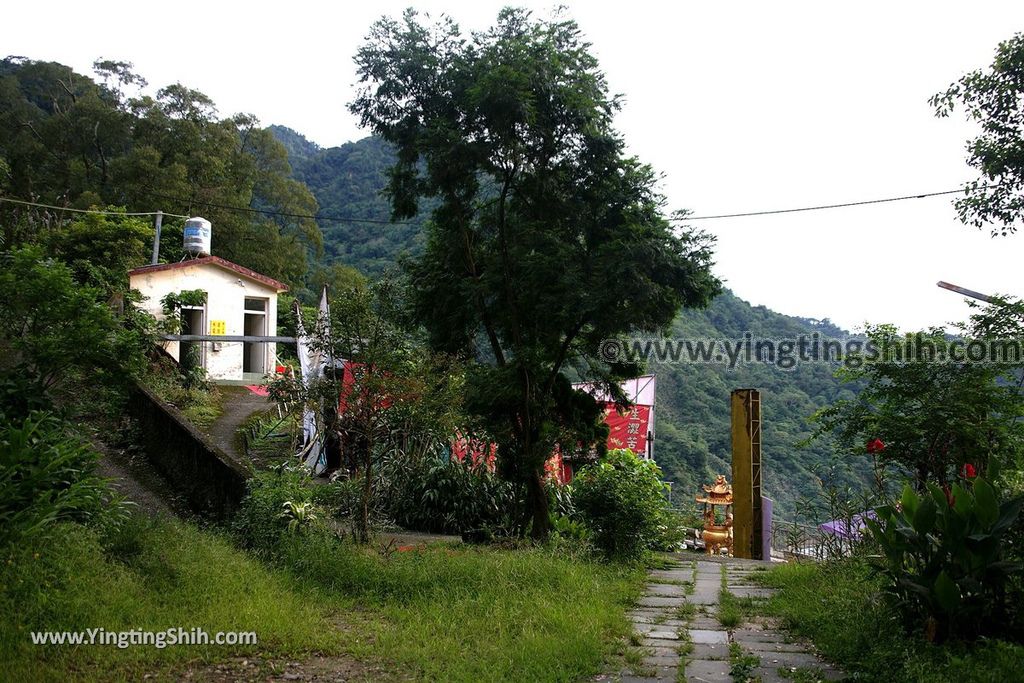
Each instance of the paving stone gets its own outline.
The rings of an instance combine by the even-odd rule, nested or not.
[[[745,597],[768,598],[774,595],[775,591],[771,589],[755,587],[729,586],[728,590],[734,595],[738,597]]]
[[[642,663],[644,667],[654,668],[665,667],[677,668],[680,664],[680,658],[677,654],[676,656],[647,656],[642,659]]]
[[[813,654],[805,652],[775,652],[771,653],[759,653],[763,665],[768,666],[791,668],[789,667],[810,668],[823,668],[827,666],[823,661]]]
[[[649,573],[649,577],[656,580],[680,581],[691,582],[693,577],[693,570],[689,567],[676,569],[666,570],[656,570]]]
[[[729,649],[727,644],[723,643],[710,644],[708,643],[695,643],[691,645],[690,652],[688,656],[693,659],[714,660],[725,660],[729,658]]]
[[[730,670],[730,666],[728,662],[713,660],[695,660],[688,661],[685,671],[686,680],[694,682],[731,681]]]
[[[741,646],[752,653],[760,656],[772,653],[783,652],[797,652],[808,653],[809,649],[807,645],[799,643],[771,642],[744,642],[737,639],[735,640],[741,644]]]
[[[676,644],[670,641],[650,639],[643,639],[642,646],[648,656],[674,656],[678,655]]]
[[[675,631],[669,630],[655,630],[647,633],[647,638],[659,640],[675,641],[679,640],[679,636]]]
[[[678,672],[681,662],[677,661],[675,665],[669,666],[660,666],[656,668],[656,677],[659,681],[672,683],[676,683],[678,676]]]
[[[792,683],[793,676],[798,668],[808,672],[814,672],[817,676],[817,680],[841,680],[845,677],[841,672],[827,666],[815,667],[781,667],[773,665],[754,668],[753,675],[761,677],[762,683]],[[785,674],[778,673],[780,668],[787,672]]]
[[[687,601],[688,602],[695,605],[718,605],[719,595],[718,590],[710,591],[703,591],[698,588],[692,595],[688,596]]]
[[[686,602],[685,598],[673,597],[643,596],[637,604],[648,607],[663,607],[677,608]]]
[[[691,629],[688,633],[691,642],[695,644],[700,643],[710,644],[719,643],[728,643],[728,633],[723,630],[715,630]]]
[[[750,643],[782,643],[786,641],[785,636],[781,633],[774,631],[747,627],[749,628],[737,629],[733,632],[734,640],[743,644]]]
[[[642,639],[643,665],[635,672],[623,672],[622,683],[673,683],[677,680],[681,659],[678,650],[681,629],[685,629],[689,644],[685,674],[686,680],[695,682],[730,681],[729,645],[730,633],[721,627],[715,616],[722,584],[723,566],[729,591],[738,597],[766,598],[776,592],[756,583],[754,575],[761,565],[698,560],[692,564],[650,572],[646,593],[628,615]],[[732,633],[733,640],[761,661],[753,673],[764,683],[789,683],[785,673],[795,668],[817,671],[823,680],[841,679],[842,673],[815,657],[812,646],[798,642],[789,642],[778,628],[778,620],[756,616]],[[677,617],[677,610],[686,603],[698,608],[692,619],[686,620]],[[685,593],[689,587],[674,582],[692,583],[693,594]]]
[[[751,677],[761,683],[792,683],[792,679],[784,676],[779,673],[778,668],[756,667],[751,671]]]
[[[634,632],[641,634],[648,634],[653,631],[658,631],[662,630],[662,626],[660,624],[650,623],[634,623]]]
[[[636,625],[656,625],[662,622],[664,615],[651,615],[643,614],[637,615],[631,614],[627,617]]]

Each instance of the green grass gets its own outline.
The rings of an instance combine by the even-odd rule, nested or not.
[[[1021,663],[1024,659],[1024,646],[996,640],[985,640],[972,644],[932,645],[918,635],[907,635],[887,605],[880,599],[878,579],[871,576],[866,566],[860,561],[845,561],[825,564],[796,563],[777,566],[757,579],[781,590],[764,605],[768,613],[781,618],[784,627],[810,639],[827,658],[835,662],[848,673],[858,675],[865,680],[932,683],[943,681],[962,683],[1021,680]]]
[[[718,609],[716,615],[719,622],[725,629],[735,629],[751,617],[757,615],[760,610],[760,601],[750,597],[737,597],[728,591],[726,565],[722,564],[722,575]]]
[[[340,652],[343,639],[329,621],[330,614],[287,576],[267,569],[233,548],[227,540],[184,523],[135,519],[127,531],[110,540],[105,550],[97,533],[74,524],[59,525],[49,539],[38,539],[0,554],[0,680],[66,680],[71,677],[89,680],[139,680],[144,673],[165,672],[189,660],[212,661],[229,655],[261,652],[291,656],[311,651]],[[215,646],[137,647],[122,649],[111,646],[32,646],[29,632],[37,630],[76,631],[100,627],[110,632],[134,629],[157,631],[179,627],[199,627],[209,631],[255,631],[260,640],[258,646],[227,648]]]
[[[417,678],[458,681],[499,680],[571,681],[598,672],[613,653],[613,642],[628,639],[632,628],[623,613],[639,596],[646,576],[642,568],[600,564],[565,557],[543,549],[503,550],[473,547],[432,547],[425,550],[391,554],[385,558],[318,537],[295,538],[282,546],[283,564],[331,596],[352,600],[358,607],[381,615],[382,622],[371,640],[349,645],[352,653],[365,658],[388,661]]]
[[[225,535],[181,522],[136,520],[129,531],[107,540],[80,525],[60,525],[52,539],[0,554],[0,680],[139,680],[146,672],[175,680],[187,666],[252,655],[301,661],[313,653],[343,656],[366,666],[366,678],[472,681],[528,680],[569,681],[594,674],[623,654],[631,628],[624,614],[643,588],[643,568],[599,564],[542,549],[511,550],[442,546],[385,555],[318,536],[290,537],[271,565],[235,548]],[[28,633],[33,630],[161,630],[178,626],[216,631],[255,631],[261,640],[257,646],[80,648],[31,646]]]
[[[144,381],[161,399],[179,409],[188,420],[201,429],[209,427],[223,412],[224,393],[215,385],[211,384],[205,387],[184,388],[175,374],[166,368],[160,369],[153,367],[147,375]]]

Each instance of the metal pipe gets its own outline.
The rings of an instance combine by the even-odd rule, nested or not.
[[[161,234],[163,211],[157,210],[155,218],[155,237],[152,256],[152,265],[158,264],[159,253]]]
[[[296,343],[296,337],[276,336],[240,335],[192,335],[170,334],[163,334],[158,337],[165,341],[192,342],[240,342],[263,343],[288,343],[292,344]]]
[[[1003,303],[994,297],[990,296],[943,281],[939,281],[937,284],[938,287],[961,294],[965,296],[983,301],[990,304],[998,304]]]

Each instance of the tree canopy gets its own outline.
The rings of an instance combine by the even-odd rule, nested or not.
[[[998,45],[994,61],[988,71],[978,70],[968,73],[943,92],[932,97],[930,101],[939,117],[946,117],[958,106],[962,106],[969,119],[980,123],[981,133],[967,144],[968,164],[980,172],[981,178],[967,184],[965,197],[956,200],[955,206],[962,221],[979,228],[991,223],[992,236],[1015,233],[1024,215],[1024,33],[1019,33]]]

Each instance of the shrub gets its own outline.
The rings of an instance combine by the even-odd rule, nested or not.
[[[36,412],[21,420],[8,422],[0,416],[0,532],[0,543],[44,532],[56,522],[64,520],[101,522],[116,526],[125,514],[124,504],[113,498],[104,480],[95,473],[98,454],[81,440],[68,434],[64,423],[51,414]]]
[[[675,508],[666,508],[663,512],[659,525],[659,531],[657,537],[653,542],[652,549],[669,552],[681,550],[688,540],[693,541],[692,529],[699,528],[702,523],[699,517],[695,520],[691,513]]]
[[[1005,535],[1019,516],[1024,499],[1019,497],[1000,503],[994,488],[980,476],[962,486],[956,483],[946,491],[931,483],[926,494],[918,495],[908,484],[904,489],[900,505],[878,507],[876,520],[867,520],[868,527],[884,553],[881,569],[888,581],[887,591],[909,625],[923,624],[928,640],[941,640],[952,635],[971,638],[1006,624],[1007,583],[1012,574],[1021,572],[1021,564],[1006,559]]]
[[[267,556],[276,554],[280,539],[289,532],[314,526],[321,517],[314,499],[314,491],[303,468],[297,467],[281,466],[272,470],[259,472],[249,480],[247,494],[233,520],[232,527],[242,545]]]
[[[640,459],[629,450],[612,450],[598,463],[584,467],[573,482],[573,498],[578,513],[592,532],[595,544],[607,558],[631,561],[639,559],[658,543],[668,505],[664,495],[665,486],[660,479],[660,470],[653,462]]]
[[[406,461],[393,463],[387,469],[391,487],[388,505],[392,518],[404,528],[433,532],[459,533],[482,528],[499,535],[508,535],[515,527],[516,512],[520,506],[515,486],[501,479],[484,467],[445,458],[441,459],[426,459],[413,463]]]

